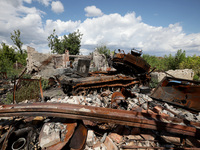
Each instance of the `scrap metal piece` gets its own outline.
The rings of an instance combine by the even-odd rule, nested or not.
[[[191,110],[197,112],[199,112],[200,110],[200,82],[196,81],[181,79],[179,78],[165,77],[159,84],[152,94],[151,97],[155,100],[161,100],[168,103],[181,107],[185,109]]]
[[[121,50],[120,52],[115,54],[113,60],[113,67],[118,70],[117,71],[113,71],[103,72],[101,71],[93,72],[89,74],[91,76],[86,76],[88,75],[89,65],[90,60],[85,59],[83,60],[80,59],[78,64],[78,68],[77,72],[74,73],[80,76],[76,77],[62,75],[58,78],[65,93],[68,94],[76,95],[82,92],[86,92],[92,89],[115,87],[119,88],[133,86],[131,85],[140,84],[145,85],[149,83],[150,79],[149,70],[150,70],[150,66],[141,56],[140,58],[141,52],[136,52],[136,50],[132,50],[130,54],[121,53]],[[119,74],[119,73],[123,73],[124,75]]]
[[[80,150],[84,148],[87,136],[87,128],[81,123],[80,123],[74,133],[70,141],[69,146],[71,148],[75,150]]]
[[[165,116],[155,115],[156,114],[143,113],[135,111],[130,111],[114,109],[97,107],[78,105],[73,104],[55,103],[33,103],[31,104],[21,104],[5,105],[1,105],[0,113],[0,117],[17,116],[49,116],[63,118],[76,119],[96,121],[104,123],[111,123],[131,126],[136,127],[144,128],[161,131],[165,131],[171,133],[193,136],[200,139],[200,130],[195,127],[196,126],[200,127],[200,123],[190,121],[182,119]],[[170,121],[171,123],[162,122],[164,119]],[[181,122],[185,125],[180,125]]]
[[[111,101],[111,107],[114,108],[118,108],[120,104],[125,103],[125,96],[120,92],[115,92],[112,94]]]
[[[131,51],[131,55],[130,53],[126,54],[121,52],[121,50],[119,50],[119,53],[115,53],[113,57],[113,67],[119,71],[129,75],[133,75],[138,76],[138,74],[146,74],[148,73],[150,69],[150,65],[141,57],[140,57],[142,53],[141,51],[138,51],[134,49],[132,50]]]
[[[1,148],[2,150],[6,150],[6,149],[8,145],[8,139],[13,131],[15,130],[15,126],[14,128],[12,125],[8,128],[10,129],[8,130],[5,138]]]
[[[65,93],[70,93],[71,91],[73,95],[77,95],[79,92],[88,90],[101,88],[116,87],[128,87],[137,84],[141,83],[140,82],[137,78],[125,76],[123,75],[107,75],[105,76],[96,76],[81,78],[68,78],[64,76],[61,76],[59,79],[61,83],[63,89]]]

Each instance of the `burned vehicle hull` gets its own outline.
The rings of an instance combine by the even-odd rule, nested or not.
[[[194,111],[200,111],[200,98],[199,100],[200,92],[200,82],[189,80],[187,80],[176,78],[167,77],[163,79],[158,86],[154,91],[151,96],[151,97],[155,99],[159,99],[179,106],[184,106],[182,107],[187,108]]]
[[[63,76],[62,75],[59,79],[61,83],[63,89],[65,93],[70,93],[73,95],[81,94],[85,92],[89,93],[90,91],[97,90],[101,89],[99,90],[110,88],[115,88],[130,87],[136,84],[138,84],[140,83],[138,79],[133,77],[129,77],[122,75],[108,75],[104,76],[93,76],[81,78],[70,78]]]
[[[115,53],[113,59],[113,67],[119,71],[126,74],[133,76],[138,76],[143,74],[147,74],[150,70],[150,65],[141,57],[141,52],[139,52],[132,50],[131,53],[126,54],[123,52],[122,54],[121,49],[119,53]]]
[[[83,61],[82,59],[81,67],[78,66],[78,71],[74,74],[78,75],[75,78],[66,76],[65,75],[58,78],[59,81],[65,93],[69,93],[73,95],[76,95],[82,92],[87,92],[87,93],[94,89],[114,88],[130,87],[134,85],[139,84],[145,85],[149,83],[150,79],[149,73],[150,67],[150,66],[141,56],[140,58],[140,54],[133,51],[131,51],[131,54],[123,54],[120,52],[115,54],[113,60],[112,58],[113,66],[116,70],[117,71],[110,71],[102,72],[100,71],[88,73],[89,68],[88,61]],[[84,71],[82,70],[86,70],[86,74]],[[81,68],[85,68],[85,69],[81,69]]]

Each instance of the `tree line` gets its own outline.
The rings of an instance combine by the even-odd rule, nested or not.
[[[147,54],[143,54],[143,56],[142,57],[150,64],[152,68],[156,67],[156,70],[159,71],[163,71],[179,69],[192,69],[194,72],[195,73],[194,80],[199,80],[200,74],[200,57],[196,55],[190,56],[186,56],[186,51],[181,49],[179,51],[178,49],[176,53],[174,56],[170,54],[168,55],[164,55],[164,57],[158,57],[151,55]]]

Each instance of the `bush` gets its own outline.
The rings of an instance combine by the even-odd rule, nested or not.
[[[173,70],[181,68],[179,67],[182,62],[186,61],[187,57],[186,59],[186,52],[181,50],[182,49],[178,50],[176,54],[175,55],[175,56],[170,55],[172,54],[167,55],[169,56],[165,55],[164,58],[160,57],[152,56],[147,54],[143,54],[143,56],[142,56],[147,62],[148,63],[150,64],[152,68],[156,67],[158,69],[156,70],[162,71],[166,71],[171,69]]]
[[[196,73],[193,78],[193,80],[198,81],[199,79],[199,77]]]

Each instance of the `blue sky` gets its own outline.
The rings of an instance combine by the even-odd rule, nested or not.
[[[200,0],[118,0],[59,0],[0,0],[0,41],[12,45],[10,38],[10,33],[14,30],[20,29],[22,36],[22,40],[24,43],[24,47],[29,45],[36,48],[37,51],[46,53],[49,52],[47,37],[52,33],[53,29],[56,29],[56,33],[60,36],[73,32],[79,29],[83,35],[81,51],[81,54],[87,54],[93,51],[98,46],[105,45],[112,50],[120,48],[125,50],[127,52],[134,47],[142,50],[146,53],[160,56],[171,53],[174,54],[179,49],[185,50],[188,55],[198,54],[200,50]]]

